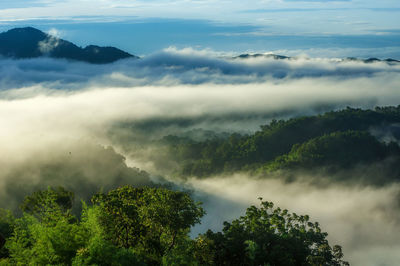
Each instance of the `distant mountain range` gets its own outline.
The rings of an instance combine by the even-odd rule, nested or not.
[[[261,57],[266,58],[272,58],[276,60],[285,59],[290,59],[290,57],[285,56],[281,55],[271,54],[242,54],[233,58],[237,58],[246,59],[253,58],[257,58]]]
[[[140,58],[114,47],[102,47],[94,45],[90,45],[82,48],[70,42],[45,33],[37,29],[30,27],[26,27],[24,28],[16,28],[0,34],[0,56],[19,59],[26,58],[35,58],[45,56],[53,58],[62,58],[72,60],[82,61],[95,64],[102,64],[111,63],[124,58]]]
[[[281,55],[271,54],[242,54],[233,58],[235,59],[239,58],[240,59],[260,58],[271,58],[277,60],[290,59],[294,59],[296,58]],[[400,61],[390,58],[386,59],[382,59],[374,58],[363,59],[352,57],[348,57],[341,60],[342,61],[357,61],[367,63],[381,62],[385,62],[389,64],[393,64],[400,63]]]
[[[126,52],[114,47],[102,47],[94,45],[90,45],[82,48],[70,42],[43,32],[32,27],[27,27],[23,28],[15,28],[6,32],[0,33],[0,56],[18,59],[43,57],[62,58],[72,60],[82,61],[95,64],[104,64],[111,63],[124,58],[134,58],[139,59],[139,57]],[[243,54],[233,57],[235,59],[242,59],[257,58],[261,57],[266,58],[271,58],[275,60],[295,59],[296,58],[281,55],[271,54]],[[400,63],[400,61],[390,58],[381,60],[377,58],[360,59],[352,57],[342,59],[342,61],[358,61],[366,63],[381,62],[385,62],[389,64],[395,64]]]

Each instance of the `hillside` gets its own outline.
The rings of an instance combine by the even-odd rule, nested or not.
[[[395,162],[399,162],[400,150],[397,143],[400,138],[400,130],[398,126],[400,122],[400,107],[391,107],[377,108],[373,110],[366,110],[349,108],[339,111],[333,111],[320,115],[299,117],[287,120],[273,120],[269,124],[261,126],[261,130],[251,135],[244,135],[234,134],[225,138],[215,138],[204,141],[197,141],[175,136],[167,136],[162,140],[169,148],[169,153],[173,155],[179,166],[175,173],[181,176],[195,176],[204,177],[222,173],[238,171],[247,171],[268,172],[285,169],[298,169],[313,170],[317,168],[326,167],[337,170],[350,169],[362,164],[381,163],[386,160],[396,158]],[[399,171],[389,171],[391,167],[386,167],[392,178],[398,180],[400,175]],[[397,164],[391,163],[393,167]]]
[[[27,27],[25,28],[16,28],[0,34],[0,55],[6,57],[18,59],[29,58],[34,58],[46,56],[53,58],[60,58],[72,60],[82,61],[95,64],[102,64],[111,63],[124,58],[139,58],[137,57],[114,47],[103,47],[92,45],[82,48],[68,41],[52,36],[32,27]]]

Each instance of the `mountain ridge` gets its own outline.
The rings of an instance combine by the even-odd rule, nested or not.
[[[94,64],[103,64],[112,63],[121,59],[130,58],[138,59],[140,58],[127,52],[111,46],[106,46],[88,45],[83,48],[78,46],[73,43],[44,32],[38,29],[31,27],[24,27],[22,28],[14,28],[4,32],[0,33],[0,56],[8,58],[21,59],[42,57],[61,58],[71,60],[82,61]],[[252,54],[246,53],[232,57],[232,59],[270,58],[274,60],[289,60],[296,59],[296,57],[287,56],[275,54],[270,54],[256,53]],[[389,58],[385,59],[381,59],[373,57],[365,59],[353,57],[347,57],[340,60],[342,62],[351,62],[351,61],[367,63],[383,62],[391,65],[400,63],[400,60]]]
[[[287,56],[276,54],[272,54],[268,53],[264,54],[260,53],[256,53],[252,54],[247,53],[245,54],[241,54],[237,56],[234,56],[233,59],[242,59],[263,58],[271,58],[275,60],[289,60],[297,58],[295,57]],[[380,62],[384,62],[390,64],[395,64],[400,63],[400,60],[398,60],[391,58],[381,59],[373,57],[368,58],[364,59],[353,57],[345,57],[347,58],[343,58],[339,61],[344,62],[348,62],[353,61],[358,62],[369,63]]]
[[[23,28],[15,28],[2,33],[0,33],[0,55],[5,57],[18,59],[44,57],[61,58],[71,60],[82,61],[94,64],[103,64],[112,63],[121,59],[130,58],[140,58],[136,56],[114,47],[109,46],[105,47],[94,45],[89,45],[83,48],[79,47],[73,43],[51,35],[32,27],[27,27]]]

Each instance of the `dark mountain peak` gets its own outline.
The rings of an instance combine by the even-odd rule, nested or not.
[[[14,28],[7,31],[6,33],[31,33],[42,34],[46,34],[40,30],[33,27],[23,27],[21,28]]]
[[[381,62],[381,60],[377,58],[369,58],[362,61],[366,62],[364,63],[368,63]]]
[[[395,59],[389,58],[385,59],[373,58],[362,59],[354,57],[348,57],[342,60],[343,61],[354,61],[358,62],[371,63],[382,62],[386,63],[390,65],[392,65],[400,63],[400,61]]]
[[[400,61],[395,59],[390,58],[386,58],[388,59],[383,60],[389,63],[400,63]]]
[[[290,57],[274,54],[241,54],[241,55],[234,57],[237,58],[243,59],[256,58],[262,57],[265,58],[272,58],[276,60],[289,59],[290,59]]]
[[[10,35],[17,35],[15,34],[21,35],[19,34],[23,35],[38,36],[45,37],[48,35],[42,31],[32,27],[26,27],[24,28],[15,28],[7,31],[1,34]]]
[[[389,58],[385,59],[381,59],[373,57],[365,59],[363,59],[355,57],[347,57],[343,59],[340,60],[343,62],[348,62],[352,61],[356,62],[371,63],[381,62],[386,63],[390,65],[394,65],[400,63],[400,61],[395,59]],[[271,58],[275,60],[294,59],[296,59],[296,57],[292,57],[274,54],[261,54],[257,53],[255,54],[242,54],[238,56],[233,57],[233,59],[241,59],[262,58]]]
[[[3,41],[12,41],[16,43],[20,43],[22,44],[26,42],[27,40],[36,41],[42,41],[50,37],[49,35],[39,30],[32,27],[27,27],[23,28],[15,28],[8,31],[0,34],[0,39]]]
[[[100,47],[101,49],[102,47],[95,45],[89,45],[87,46],[83,49],[88,51],[92,51],[96,52],[94,51],[99,51]],[[103,48],[105,48],[104,46]]]
[[[44,56],[55,58],[61,58],[99,64],[110,63],[114,62],[120,59],[129,58],[139,58],[114,47],[102,47],[94,45],[89,45],[83,49],[68,41],[52,36],[32,27],[26,27],[24,28],[16,28],[0,34],[0,55],[17,59],[26,58],[34,58]]]
[[[87,45],[83,50],[87,57],[87,61],[93,63],[106,63],[112,61],[116,61],[112,59],[115,58],[126,58],[130,57],[139,59],[139,57],[130,54],[117,48],[113,47],[102,47],[95,45]]]

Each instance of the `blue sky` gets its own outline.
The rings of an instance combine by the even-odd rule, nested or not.
[[[67,0],[63,1],[45,0],[1,0],[0,5],[0,30],[6,30],[18,26],[34,26],[46,31],[52,28],[57,29],[62,37],[83,46],[92,43],[103,45],[113,45],[139,55],[149,54],[170,46],[189,47],[235,53],[250,52],[279,52],[289,54],[299,54],[304,53],[313,56],[325,55],[330,57],[353,56],[367,57],[371,56],[400,58],[400,0],[344,0],[340,1],[320,0],[250,0],[246,1],[224,0],[96,0]]]

